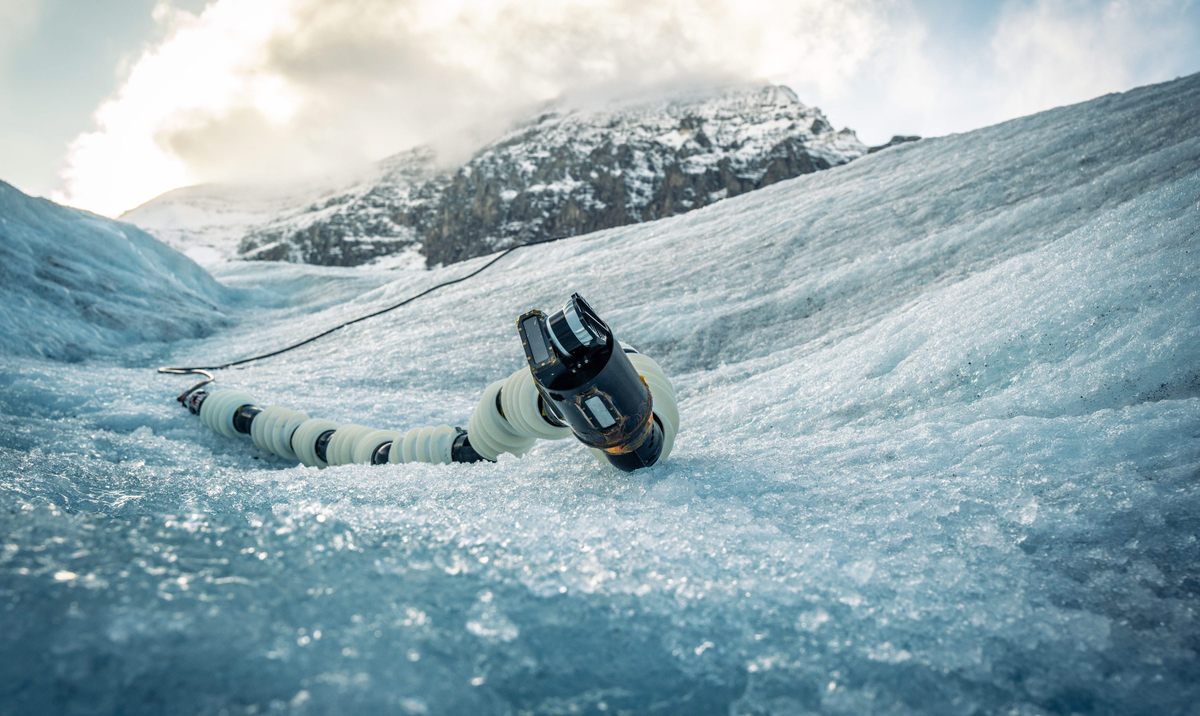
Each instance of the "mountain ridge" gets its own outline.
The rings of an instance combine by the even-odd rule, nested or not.
[[[457,168],[442,166],[433,148],[422,146],[384,158],[361,176],[337,182],[254,188],[210,185],[173,190],[121,216],[206,263],[224,259],[278,260],[329,265],[357,265],[400,254],[408,260],[393,259],[407,265],[451,263],[520,243],[572,235],[679,214],[786,179],[848,162],[868,152],[850,129],[835,131],[821,110],[804,105],[788,87],[750,84],[582,109],[550,105],[483,147]],[[211,199],[224,192],[225,204]]]

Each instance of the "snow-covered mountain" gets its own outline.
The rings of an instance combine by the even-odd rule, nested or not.
[[[436,167],[432,150],[423,147],[396,155],[365,170],[327,180],[275,185],[199,185],[173,190],[124,214],[120,219],[136,224],[169,245],[205,265],[236,258],[287,260],[328,265],[356,265],[380,256],[419,252],[421,244],[420,227],[427,223],[422,214],[433,210],[445,181],[444,172]],[[424,263],[413,255],[407,263]]]
[[[242,714],[994,714],[1189,715],[1200,700],[1200,516],[1200,74],[967,133],[900,146],[667,219],[620,227],[511,254],[478,276],[265,362],[218,373],[219,385],[333,420],[390,428],[465,423],[484,386],[524,364],[513,320],[528,308],[556,309],[571,291],[583,292],[622,338],[660,361],[678,391],[682,427],[668,461],[632,475],[604,468],[569,440],[540,444],[524,457],[491,464],[300,467],[212,432],[171,400],[188,380],[153,374],[155,364],[229,359],[273,349],[472,271],[483,259],[417,272],[232,261],[214,269],[225,284],[258,292],[223,308],[238,323],[207,338],[128,347],[138,337],[101,333],[88,340],[116,358],[69,363],[0,350],[0,709],[15,713]],[[68,280],[30,275],[0,305],[7,312]],[[91,277],[119,276],[127,253],[89,257]],[[121,292],[100,292],[79,315],[121,304]],[[174,291],[164,277],[152,306],[168,306]],[[38,315],[18,308],[16,326]]]
[[[863,155],[868,150],[850,130],[834,131],[820,111],[806,106],[786,87],[769,86],[689,99],[677,99],[614,109],[547,113],[481,150],[451,178],[432,229],[425,234],[424,252],[432,263],[447,263],[544,238],[575,235],[679,214],[793,177],[842,164]]]
[[[391,157],[364,175],[332,186],[311,185],[263,189],[216,186],[191,187],[170,192],[122,216],[202,261],[232,257],[355,266],[383,256],[421,251],[430,263],[450,263],[518,243],[578,234],[682,213],[792,177],[845,163],[868,152],[850,130],[835,131],[818,109],[807,107],[786,87],[737,87],[652,102],[630,102],[586,110],[550,109],[480,150],[460,168],[439,167],[431,150],[422,148]]]

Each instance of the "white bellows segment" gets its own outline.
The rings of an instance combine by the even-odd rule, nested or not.
[[[411,428],[405,435],[394,442],[389,452],[389,463],[397,463],[422,462],[440,464],[449,464],[452,460],[452,449],[457,430],[447,425],[442,425],[435,427]]]
[[[353,462],[357,464],[371,464],[375,452],[383,445],[389,443],[394,443],[402,438],[403,434],[397,431],[389,430],[374,430],[361,436],[356,440],[353,451]]]
[[[316,453],[316,440],[322,434],[331,430],[335,431],[343,426],[335,421],[324,419],[309,419],[301,424],[296,430],[292,440],[292,444],[298,460],[306,466],[323,468],[328,466],[328,462],[320,458]]]
[[[665,459],[671,451],[679,423],[679,412],[672,385],[656,361],[640,353],[628,353],[628,357],[636,370],[646,383],[650,390],[652,398],[652,410],[662,427],[664,441],[659,460]]]
[[[280,406],[270,406],[254,417],[251,427],[251,437],[258,447],[288,459],[298,459],[291,445],[292,435],[301,424],[310,418],[307,414]]]
[[[495,461],[501,453],[509,453],[519,456],[523,455],[537,439],[537,435],[523,431],[500,414],[496,398],[508,380],[499,380],[489,385],[485,390],[468,424],[468,434],[471,445],[480,456]],[[528,372],[528,368],[523,368],[516,372]]]
[[[440,464],[451,464],[456,429],[448,425],[414,428],[405,433],[311,418],[307,414],[280,406],[271,406],[256,414],[250,426],[250,436],[257,447],[289,459],[295,459],[307,466],[323,467],[353,464],[370,464],[377,450],[384,444],[393,443],[387,456],[390,463],[422,462]],[[543,416],[540,395],[530,370],[525,366],[504,379],[493,383],[486,388],[469,422],[468,429],[470,444],[481,457],[495,461],[502,452],[522,456],[537,439],[555,440],[573,435],[569,427],[553,427]],[[672,386],[656,362],[640,353],[630,353],[629,358],[651,391],[653,410],[663,428],[664,444],[660,459],[669,455],[679,423],[679,414]],[[202,422],[216,432],[230,438],[240,435],[233,425],[234,416],[241,407],[256,404],[249,395],[233,390],[215,390],[201,404],[200,415]],[[316,440],[328,431],[334,431],[326,446],[324,460],[317,455]]]
[[[541,412],[540,394],[537,389],[532,373],[527,367],[515,372],[504,381],[501,396],[501,405],[504,419],[521,434],[533,436],[540,439],[555,440],[567,437],[572,434],[569,427],[556,427],[546,422]]]
[[[217,390],[207,396],[201,405],[200,416],[202,422],[214,431],[226,437],[233,438],[239,437],[240,433],[235,430],[233,423],[234,416],[238,409],[246,405],[255,405],[254,399],[247,394],[232,390]]]
[[[326,449],[326,462],[331,466],[351,464],[355,462],[355,449],[359,440],[377,431],[373,428],[352,424],[339,427],[331,438]]]

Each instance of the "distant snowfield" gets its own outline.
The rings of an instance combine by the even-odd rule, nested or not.
[[[168,192],[123,214],[120,220],[134,224],[152,233],[163,242],[204,266],[210,267],[238,256],[240,242],[252,229],[276,222],[281,225],[294,224],[298,228],[329,212],[312,211],[312,208],[341,195],[358,195],[368,192],[380,178],[381,169],[371,167],[330,179],[325,185],[318,182],[300,182],[275,186],[200,185],[185,187]]]
[[[681,216],[517,251],[480,276],[269,362],[219,374],[220,384],[323,417],[393,428],[466,421],[483,386],[522,365],[513,319],[528,308],[552,309],[580,290],[625,340],[661,361],[679,393],[682,428],[667,462],[631,476],[605,468],[568,440],[490,465],[300,468],[212,433],[171,400],[189,381],[152,374],[153,364],[224,360],[270,349],[474,269],[483,258],[432,271],[230,263],[213,270],[232,291],[220,306],[230,326],[209,337],[135,345],[120,356],[71,364],[7,354],[0,364],[0,701],[12,713],[263,713],[1162,714],[1191,712],[1200,694],[1200,484],[1200,75],[972,132],[898,147]]]

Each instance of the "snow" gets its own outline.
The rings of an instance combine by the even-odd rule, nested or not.
[[[403,251],[379,257],[370,263],[370,267],[388,269],[403,269],[417,271],[424,269],[426,261],[424,256],[417,247],[411,247]]]
[[[430,271],[231,262],[212,269],[234,294],[220,306],[236,323],[210,337],[126,346],[138,333],[98,332],[92,359],[71,364],[30,355],[6,341],[0,369],[0,677],[6,708],[19,713],[525,713],[918,714],[1191,713],[1200,691],[1196,611],[1200,496],[1200,236],[1200,75],[963,134],[908,144],[682,215],[518,251],[479,276],[276,359],[219,375],[221,385],[336,420],[397,428],[466,420],[482,387],[522,364],[512,320],[528,308],[553,309],[578,289],[626,340],[660,361],[677,388],[683,424],[669,460],[630,475],[604,468],[570,440],[540,445],[523,458],[482,465],[301,468],[209,432],[171,400],[188,380],[152,374],[155,363],[223,360],[275,347],[476,269],[486,257]],[[4,320],[39,288],[5,280]],[[91,257],[94,272],[119,276],[124,253]]]
[[[238,256],[240,241],[249,231],[282,213],[293,212],[310,205],[319,192],[307,187],[286,186],[282,187],[199,185],[174,190],[123,214],[120,219],[135,224],[168,245],[182,252],[202,265],[209,266]]]
[[[412,229],[393,222],[393,203],[420,204],[424,199],[408,195],[413,184],[436,173],[432,150],[421,148],[404,152],[367,166],[353,166],[339,173],[299,180],[286,180],[276,184],[209,184],[185,187],[171,191],[123,214],[120,220],[132,223],[206,267],[259,253],[279,242],[268,243],[269,237],[286,237],[338,216],[351,230],[362,233],[349,239],[416,242]],[[258,237],[256,248],[243,252],[243,241],[250,237]]]
[[[29,197],[0,181],[0,305],[0,354],[33,355],[73,361],[96,353],[119,353],[130,343],[173,340],[207,334],[223,319],[218,304],[234,296],[194,263],[135,227]]]

